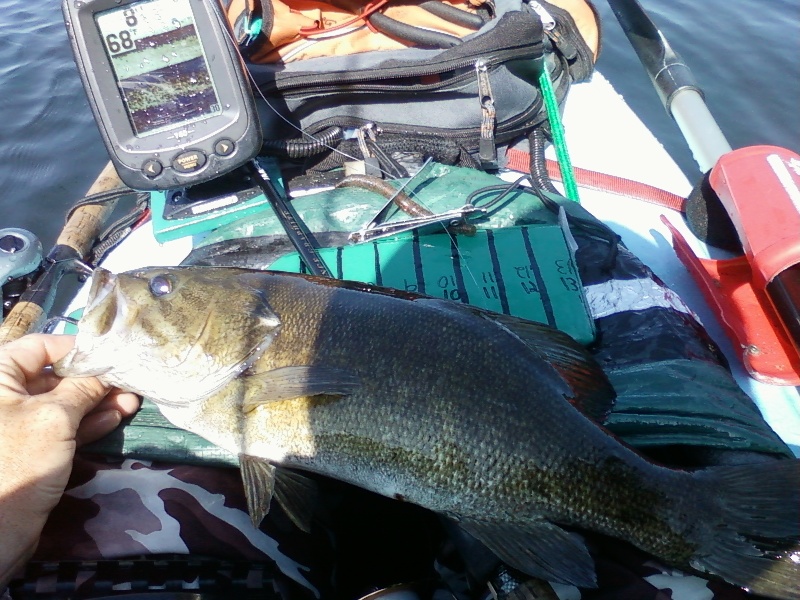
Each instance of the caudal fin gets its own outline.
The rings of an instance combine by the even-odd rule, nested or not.
[[[800,460],[780,460],[766,463],[711,468],[695,474],[699,479],[706,480],[710,487],[709,492],[716,496],[721,513],[719,523],[712,538],[704,541],[690,563],[693,568],[706,573],[712,574],[764,596],[786,600],[800,600]]]

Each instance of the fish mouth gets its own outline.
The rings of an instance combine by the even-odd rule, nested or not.
[[[101,267],[94,268],[92,276],[92,283],[89,292],[88,301],[84,312],[89,312],[101,302],[112,290],[116,281],[116,275]]]
[[[92,282],[86,307],[84,309],[83,317],[79,323],[79,331],[81,323],[85,324],[91,321],[95,321],[98,326],[94,333],[96,335],[101,336],[107,333],[112,327],[114,320],[113,318],[97,319],[92,319],[92,315],[111,295],[111,301],[116,302],[112,295],[116,284],[117,279],[116,275],[109,271],[100,267],[96,267],[92,276]],[[106,311],[111,315],[115,315],[117,311],[115,305],[112,310]]]
[[[92,349],[95,345],[93,339],[103,336],[110,331],[117,315],[118,309],[114,291],[117,279],[115,275],[107,270],[99,267],[94,270],[88,299],[81,318],[78,323],[78,332],[75,345],[67,355],[53,365],[55,373],[61,376],[99,376],[108,371],[110,367],[97,365],[90,357]],[[107,299],[111,302],[112,306],[107,306]]]

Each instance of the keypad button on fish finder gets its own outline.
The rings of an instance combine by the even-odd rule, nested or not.
[[[134,189],[145,190],[179,189],[212,180],[243,165],[256,155],[261,147],[262,135],[248,76],[219,0],[63,0],[62,7],[76,62],[93,113],[112,161],[122,181]]]
[[[216,142],[214,149],[215,153],[220,156],[227,156],[233,153],[235,146],[234,141],[227,139],[221,139]]]
[[[163,171],[163,165],[159,161],[154,159],[150,159],[145,162],[142,168],[142,171],[145,176],[149,178],[154,178],[160,175]]]
[[[203,152],[195,150],[190,150],[178,154],[172,161],[172,168],[176,171],[182,173],[190,173],[200,169],[206,164],[206,156]]]

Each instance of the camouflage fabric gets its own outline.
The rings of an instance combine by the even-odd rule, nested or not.
[[[11,584],[11,599],[87,597],[98,590],[176,589],[198,588],[200,581],[239,580],[242,591],[229,597],[246,598],[247,586],[263,588],[258,598],[304,599],[309,598],[355,598],[394,584],[420,582],[415,589],[419,598],[464,600],[489,597],[486,583],[474,581],[436,516],[417,507],[381,498],[343,484],[321,481],[320,524],[311,534],[301,533],[275,505],[259,530],[253,527],[247,514],[238,469],[162,464],[139,460],[79,455],[64,497],[50,517],[26,577]],[[723,583],[711,582],[664,567],[625,543],[604,538],[588,537],[589,546],[597,565],[599,588],[593,591],[557,585],[553,588],[559,600],[745,600],[747,593]],[[54,591],[67,580],[74,580],[76,596],[58,596]]]
[[[238,469],[211,469],[185,465],[167,465],[135,460],[118,460],[78,455],[64,496],[47,522],[34,561],[82,561],[176,554],[271,563],[270,570],[296,598],[315,597],[326,587],[322,568],[316,568],[311,548],[326,546],[323,540],[302,540],[305,534],[293,530],[289,536],[281,533],[289,524],[281,519],[280,508],[258,530],[253,526],[247,513]]]

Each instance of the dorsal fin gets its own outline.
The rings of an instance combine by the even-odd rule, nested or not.
[[[468,313],[494,323],[518,339],[542,360],[551,365],[557,374],[574,394],[566,399],[586,416],[600,424],[604,423],[614,405],[616,394],[605,373],[589,351],[570,336],[562,331],[548,325],[509,315],[502,314],[466,304],[432,298],[424,301],[426,306],[452,314]]]
[[[598,423],[604,423],[614,405],[616,394],[605,373],[589,351],[564,332],[543,324],[511,316],[482,311],[483,317],[495,321],[515,335],[527,346],[552,365],[576,395],[569,401],[584,414]]]

